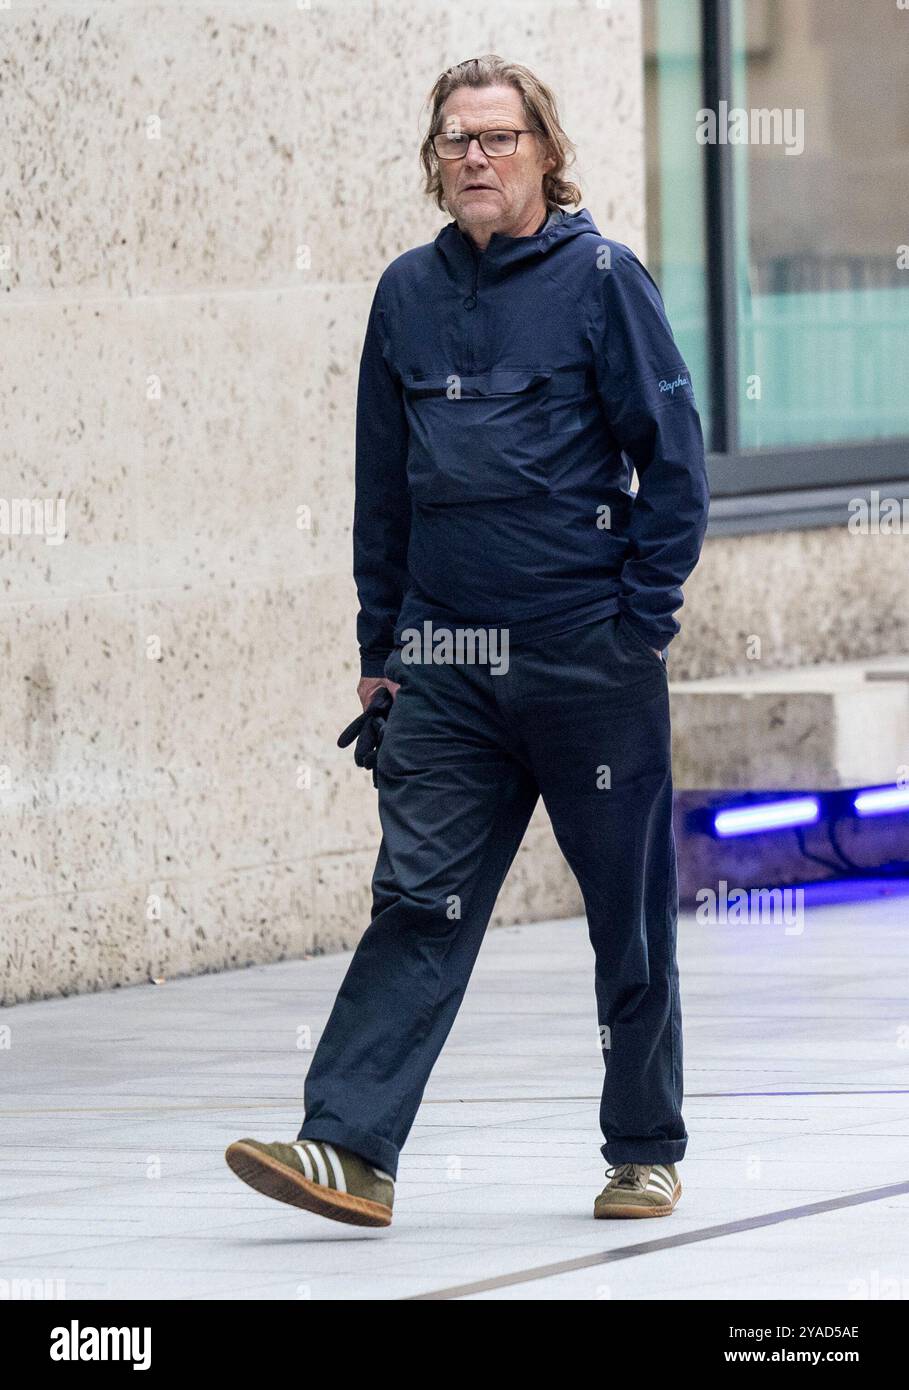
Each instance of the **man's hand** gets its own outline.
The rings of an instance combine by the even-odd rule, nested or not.
[[[398,685],[383,678],[361,678],[357,689],[364,711],[348,724],[339,735],[337,741],[338,747],[345,748],[355,741],[354,758],[356,765],[372,770],[373,786],[378,786],[377,766],[379,750],[384,737],[385,728],[395,697]]]
[[[388,689],[394,699],[401,685],[383,677],[379,678],[371,677],[361,677],[357,687],[357,695],[360,701],[362,709],[365,711],[378,689],[383,686]]]

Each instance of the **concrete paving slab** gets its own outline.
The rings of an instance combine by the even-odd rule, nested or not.
[[[685,1029],[687,1155],[680,1169],[685,1193],[673,1217],[659,1222],[594,1222],[591,1204],[605,1181],[597,1120],[601,1067],[594,1015],[591,949],[583,919],[492,930],[401,1160],[394,1225],[383,1232],[343,1227],[264,1199],[238,1182],[223,1162],[223,1147],[242,1134],[290,1139],[300,1125],[304,1074],[349,958],[341,955],[15,1006],[1,1012],[11,1044],[0,1056],[0,1280],[59,1281],[65,1298],[310,1299],[410,1298],[453,1287],[469,1299],[860,1298],[862,1289],[909,1287],[909,883],[884,895],[871,883],[866,896],[806,892],[805,931],[798,938],[747,927],[704,928],[688,915],[680,922],[679,947]],[[540,1278],[526,1273],[574,1260],[595,1262]],[[816,1213],[805,1209],[825,1200],[846,1204]]]

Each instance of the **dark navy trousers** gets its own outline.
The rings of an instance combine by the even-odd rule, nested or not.
[[[622,617],[612,616],[540,641],[510,648],[507,674],[494,674],[489,665],[408,663],[396,649],[386,662],[385,675],[400,684],[377,759],[378,807],[383,835],[373,878],[372,919],[351,961],[305,1080],[302,1139],[320,1139],[349,1148],[393,1176],[431,1072],[461,1004],[497,896],[541,794],[556,837],[582,893],[595,960],[595,992],[605,1066],[599,1118],[606,1162],[673,1163],[684,1157],[688,1138],[682,1118],[682,1031],[676,950],[678,896],[673,828],[667,666]]]

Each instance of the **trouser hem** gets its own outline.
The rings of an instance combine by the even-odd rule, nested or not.
[[[602,1146],[600,1152],[609,1164],[614,1165],[624,1163],[647,1164],[665,1164],[676,1163],[682,1160],[685,1155],[688,1139],[678,1140],[619,1140],[609,1141]]]
[[[381,1169],[396,1179],[399,1151],[393,1143],[378,1136],[350,1127],[339,1121],[325,1120],[304,1121],[297,1136],[297,1140],[318,1140],[339,1145],[352,1151],[369,1163]]]

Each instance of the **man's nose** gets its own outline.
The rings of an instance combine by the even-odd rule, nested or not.
[[[467,153],[464,161],[472,167],[482,167],[487,165],[488,161],[486,156],[482,149],[478,138],[475,136],[470,139]]]

